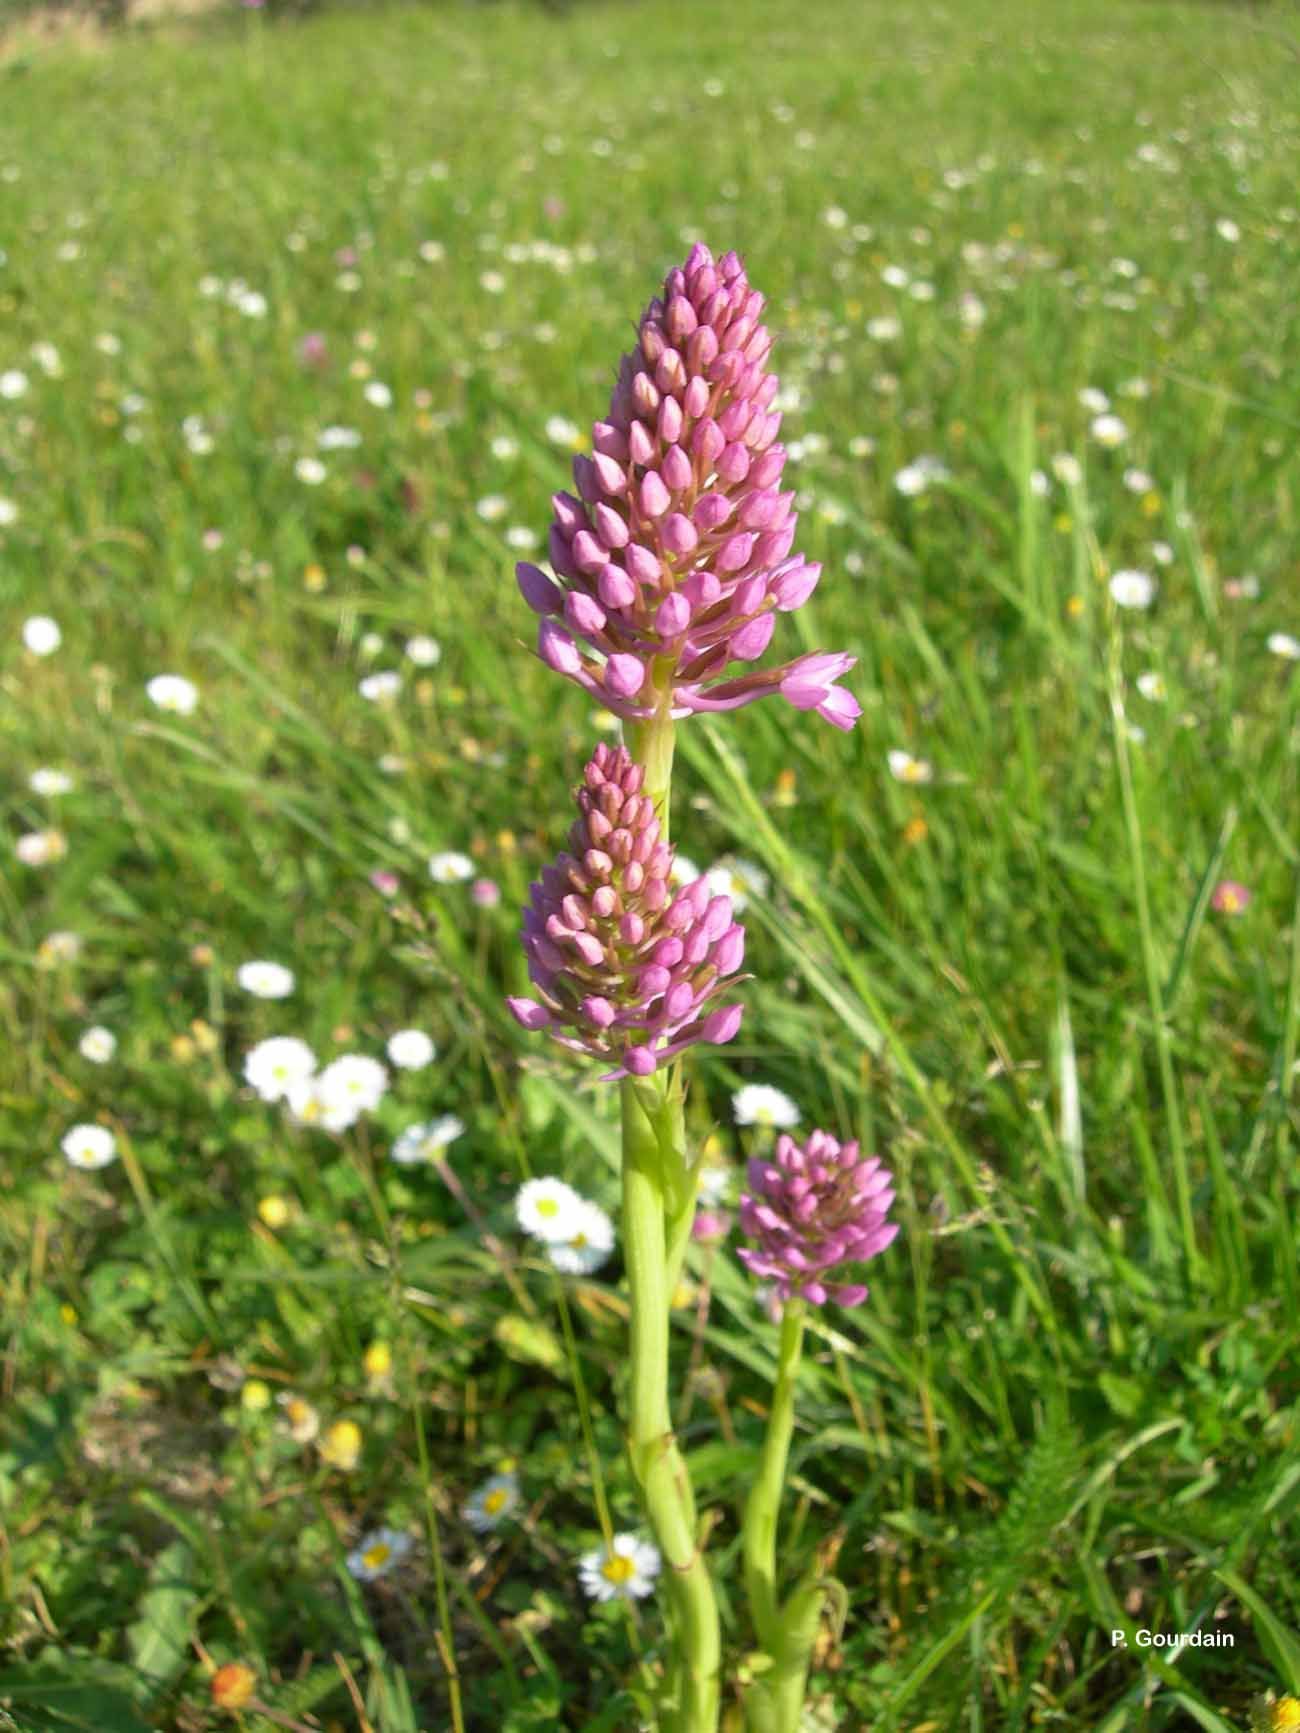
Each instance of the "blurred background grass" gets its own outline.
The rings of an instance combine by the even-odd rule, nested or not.
[[[447,1724],[446,1669],[431,1638],[440,1559],[465,1726],[633,1727],[654,1626],[582,1607],[574,1561],[597,1531],[593,1467],[570,1386],[581,1374],[617,1526],[637,1520],[614,1407],[622,1360],[619,1267],[563,1288],[511,1236],[510,1196],[525,1172],[561,1172],[611,1207],[617,1190],[610,1107],[503,1017],[519,901],[568,822],[565,797],[597,726],[584,700],[538,668],[511,573],[606,396],[638,311],[693,237],[740,250],[771,303],[805,551],[827,565],[820,591],[777,648],[851,648],[864,720],[848,739],[774,704],[684,731],[675,834],[698,865],[736,857],[771,883],[750,905],[751,1007],[738,1043],[697,1065],[691,1120],[729,1161],[763,1144],[731,1123],[736,1085],[775,1083],[816,1123],[865,1136],[900,1174],[904,1232],[860,1313],[828,1316],[814,1344],[796,1452],[794,1559],[833,1531],[854,1612],[813,1681],[829,1727],[1238,1727],[1253,1692],[1300,1686],[1293,1517],[1297,1488],[1294,1074],[1300,988],[1294,663],[1267,639],[1297,632],[1294,14],[1195,7],[647,4],[545,11],[513,6],[341,11],[282,25],[251,14],[12,49],[0,73],[0,373],[22,376],[0,401],[0,689],[9,836],[58,825],[67,857],[37,872],[4,855],[0,1215],[6,1286],[2,1702],[23,1728],[207,1725],[206,1660],[247,1659],[280,1713],[390,1729]],[[723,1252],[677,1316],[694,1392],[683,1425],[726,1566],[766,1396],[771,1340],[746,1283]],[[270,1032],[368,1052],[415,1024],[441,1051],[342,1144],[293,1128],[240,1087],[243,1052]],[[342,1474],[244,1408],[232,1386],[252,1376],[362,1425],[362,1462]],[[432,1508],[438,1532],[395,1577],[361,1590],[338,1562],[367,1526],[418,1524]],[[435,1174],[383,1162],[402,1125],[447,1112],[469,1128],[449,1153],[472,1214]],[[476,1480],[507,1462],[522,1476],[527,1521],[480,1543],[456,1514]],[[57,1147],[69,1124],[114,1126],[125,1161],[97,1176],[72,1174]],[[1230,1630],[1236,1648],[1112,1652],[1113,1629]],[[494,911],[426,874],[435,851],[463,850],[505,893]],[[296,971],[295,997],[259,1005],[233,987],[235,966],[260,955]],[[1160,578],[1153,609],[1119,613],[1105,580],[1130,567]],[[154,710],[143,685],[163,671],[198,684],[193,717]],[[65,641],[48,660],[24,653],[20,625],[52,614]],[[1116,449],[1097,442],[1087,390],[1104,393],[1128,430]],[[396,704],[366,703],[357,682],[379,668],[404,671]],[[77,1053],[87,1022],[120,1038],[108,1068]],[[76,779],[55,805],[27,787],[42,764]],[[1252,892],[1236,920],[1209,906],[1224,877]],[[931,783],[896,781],[890,749],[933,764]],[[894,478],[925,456],[945,472],[910,494]],[[412,633],[441,642],[436,668],[403,660]],[[391,1382],[363,1373],[375,1340],[392,1348]],[[258,1215],[266,1196],[290,1200],[287,1226]],[[50,956],[55,932],[79,935],[75,961]]]

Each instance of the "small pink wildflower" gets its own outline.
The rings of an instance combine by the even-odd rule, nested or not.
[[[1245,912],[1252,899],[1252,894],[1248,887],[1236,881],[1224,880],[1216,885],[1211,897],[1211,906],[1216,912],[1230,916],[1238,916]]]

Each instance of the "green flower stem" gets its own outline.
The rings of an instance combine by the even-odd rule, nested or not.
[[[719,1620],[712,1582],[698,1540],[695,1503],[686,1465],[672,1428],[668,1391],[671,1300],[680,1276],[694,1212],[696,1174],[686,1158],[682,1090],[675,1067],[643,1079],[627,1078],[622,1085],[624,1255],[630,1294],[630,1385],[628,1431],[630,1460],[664,1564],[676,1625],[676,1654],[667,1682],[665,1728],[673,1733],[716,1733],[720,1707],[721,1653]],[[670,713],[671,668],[653,671],[659,702],[656,716],[627,729],[629,751],[646,772],[643,792],[652,799],[665,842],[669,835],[674,726]]]
[[[626,1079],[622,1085],[624,1254],[630,1293],[630,1342],[629,1455],[660,1551],[677,1624],[677,1660],[669,1700],[674,1702],[673,1733],[715,1733],[719,1712],[721,1659],[719,1621],[712,1583],[697,1538],[693,1500],[687,1470],[671,1425],[668,1394],[670,1306],[666,1229],[671,1176],[665,1157],[685,1169],[680,1142],[666,1138],[681,1110],[675,1091],[656,1076],[645,1080]]]
[[[780,1508],[793,1429],[796,1387],[806,1320],[806,1303],[796,1298],[786,1302],[779,1339],[777,1376],[759,1470],[746,1506],[743,1534],[744,1574],[751,1612],[763,1659],[744,1701],[750,1733],[796,1733],[800,1721],[811,1654],[819,1629],[825,1589],[814,1575],[801,1582],[782,1607],[777,1594],[776,1545]]]
[[[758,1476],[750,1491],[743,1524],[744,1571],[747,1595],[756,1632],[764,1650],[773,1651],[780,1634],[780,1614],[776,1588],[776,1536],[794,1418],[795,1389],[802,1350],[806,1305],[798,1298],[785,1303],[779,1341],[777,1374]]]

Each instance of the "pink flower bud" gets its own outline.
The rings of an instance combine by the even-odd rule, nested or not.
[[[540,568],[527,562],[519,562],[516,566],[516,576],[519,588],[526,602],[533,611],[543,615],[558,614],[563,607],[564,593]]]

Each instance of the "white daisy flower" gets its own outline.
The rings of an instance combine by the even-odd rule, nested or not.
[[[1156,484],[1152,476],[1147,472],[1136,467],[1128,467],[1123,474],[1123,484],[1127,490],[1139,495],[1153,492]]]
[[[378,380],[371,380],[365,385],[363,394],[366,400],[374,407],[386,409],[392,406],[393,400],[393,394],[391,388],[383,382]]]
[[[800,1123],[800,1111],[794,1101],[774,1086],[763,1084],[749,1084],[742,1087],[734,1093],[732,1100],[734,1117],[737,1125],[755,1125],[788,1130]]]
[[[342,425],[333,424],[323,428],[317,438],[317,447],[323,451],[358,449],[362,442],[362,436],[359,431]],[[300,476],[304,481],[309,478]]]
[[[0,495],[0,528],[8,527],[17,521],[19,515],[17,505],[12,500]]]
[[[895,315],[885,315],[871,318],[866,325],[867,336],[874,342],[886,343],[895,341],[902,335],[902,323]]]
[[[236,974],[237,984],[245,991],[256,997],[266,999],[283,999],[294,991],[295,977],[289,969],[277,962],[265,960],[254,960],[241,965]]]
[[[675,857],[669,873],[670,884],[676,888],[683,888],[701,877],[701,869],[688,857],[678,853]]]
[[[1215,222],[1216,232],[1222,240],[1231,244],[1237,243],[1241,237],[1241,231],[1239,225],[1230,218],[1222,217]]]
[[[1151,556],[1154,562],[1162,567],[1166,567],[1172,564],[1175,556],[1173,547],[1165,541],[1156,541],[1151,544]]]
[[[1114,448],[1122,444],[1128,438],[1129,430],[1121,418],[1113,414],[1102,414],[1094,417],[1090,425],[1090,432],[1096,442],[1106,448]]]
[[[310,486],[320,485],[326,480],[328,472],[325,465],[316,457],[304,456],[295,461],[294,474],[299,481]]]
[[[1082,482],[1083,476],[1082,466],[1077,458],[1068,453],[1058,453],[1052,458],[1050,467],[1058,480],[1066,486],[1078,486]]]
[[[718,1204],[726,1194],[730,1185],[731,1175],[730,1169],[721,1162],[708,1162],[700,1167],[698,1183],[698,1196],[700,1204],[709,1206]]]
[[[466,1523],[478,1533],[491,1532],[507,1520],[521,1502],[520,1483],[514,1474],[499,1474],[489,1478],[473,1492],[461,1507],[461,1514]]]
[[[1274,654],[1285,659],[1300,660],[1300,640],[1290,634],[1282,632],[1274,632],[1267,638],[1267,648]]]
[[[450,884],[465,882],[474,876],[475,869],[472,860],[461,852],[447,851],[433,855],[428,862],[429,877],[437,884]]]
[[[15,854],[21,864],[34,868],[42,867],[65,857],[67,853],[67,842],[62,832],[55,828],[20,835],[15,842]]]
[[[475,510],[480,519],[486,522],[496,522],[504,516],[508,508],[508,501],[503,495],[489,495],[479,499],[476,503]]]
[[[176,714],[188,716],[196,709],[199,696],[198,688],[186,678],[173,674],[161,674],[151,679],[146,686],[146,695],[156,707]]]
[[[318,1095],[327,1110],[336,1105],[367,1112],[377,1106],[388,1088],[388,1072],[380,1062],[367,1055],[347,1054],[336,1059],[323,1069],[316,1080]]]
[[[40,943],[37,953],[38,965],[43,968],[49,968],[59,963],[71,963],[80,956],[83,946],[83,939],[75,931],[57,930],[48,934]]]
[[[288,1098],[291,1088],[313,1078],[316,1068],[316,1055],[305,1042],[293,1035],[268,1038],[254,1046],[246,1055],[243,1070],[244,1078],[263,1101],[273,1102]]]
[[[95,1025],[87,1028],[79,1038],[78,1049],[83,1058],[94,1064],[108,1064],[116,1053],[117,1041],[113,1033],[104,1026]]]
[[[739,914],[753,898],[763,899],[768,893],[770,882],[768,875],[753,863],[739,858],[721,860],[704,874],[713,895],[724,895],[731,899],[733,914]]]
[[[923,759],[918,759],[904,749],[893,749],[888,754],[888,765],[891,775],[900,782],[911,784],[929,784],[933,779],[933,768],[930,762]]]
[[[408,660],[418,667],[433,667],[440,661],[442,653],[441,647],[437,640],[427,635],[418,635],[409,639],[405,646],[405,654]]]
[[[548,1246],[551,1263],[563,1273],[581,1275],[593,1274],[608,1261],[614,1246],[614,1224],[606,1212],[594,1203],[584,1199],[580,1203],[575,1231],[565,1240]]]
[[[290,1392],[281,1392],[277,1397],[277,1403],[284,1411],[284,1424],[289,1436],[296,1443],[302,1445],[313,1443],[320,1432],[320,1416],[318,1410],[304,1398]]]
[[[327,1101],[321,1095],[318,1078],[314,1076],[301,1079],[289,1085],[285,1095],[285,1103],[292,1121],[301,1126],[338,1134],[349,1129],[357,1122],[361,1112],[360,1106],[354,1102],[340,1098]]]
[[[1136,682],[1137,689],[1144,698],[1152,702],[1163,702],[1167,696],[1166,684],[1162,675],[1156,671],[1146,671],[1138,676]]]
[[[363,634],[358,644],[358,652],[361,657],[367,660],[373,659],[383,649],[385,640],[382,633],[371,631]]]
[[[29,382],[26,374],[16,368],[0,373],[0,398],[14,401],[24,396],[28,389]]]
[[[555,415],[548,418],[544,430],[547,439],[558,446],[568,449],[576,447],[580,441],[581,435],[578,426],[562,416]]]
[[[1094,387],[1084,387],[1078,393],[1078,400],[1081,406],[1094,416],[1106,413],[1110,408],[1110,401],[1107,395],[1099,389]]]
[[[425,1032],[414,1028],[396,1032],[386,1043],[387,1056],[394,1066],[404,1070],[420,1070],[429,1065],[436,1056],[436,1045]]]
[[[1148,574],[1139,570],[1126,569],[1114,573],[1109,582],[1109,592],[1117,606],[1128,609],[1147,609],[1154,601],[1158,587],[1155,579]]]
[[[490,450],[493,457],[499,461],[509,461],[518,455],[518,444],[515,439],[507,435],[496,435],[490,442]]]
[[[81,1170],[96,1170],[111,1164],[116,1158],[116,1145],[113,1133],[105,1127],[95,1124],[81,1124],[73,1127],[61,1140],[61,1148],[70,1165]]]
[[[519,1227],[526,1233],[550,1245],[563,1244],[572,1239],[582,1223],[584,1201],[566,1182],[554,1177],[541,1177],[528,1180],[515,1195],[515,1214]]]
[[[917,497],[925,491],[929,484],[929,477],[917,464],[906,466],[895,474],[893,483],[896,490],[905,497]]]
[[[399,672],[384,669],[366,676],[358,683],[358,690],[361,696],[369,702],[381,704],[394,702],[402,687],[402,678]]]
[[[355,1579],[365,1582],[376,1580],[392,1570],[410,1550],[413,1544],[410,1535],[388,1528],[382,1528],[365,1536],[357,1547],[347,1555],[347,1568]]]
[[[400,1165],[417,1165],[430,1160],[465,1131],[464,1123],[453,1115],[445,1115],[429,1123],[417,1123],[406,1128],[393,1143],[389,1157]]]
[[[22,629],[22,637],[25,646],[32,654],[43,657],[54,653],[62,644],[62,635],[58,624],[49,616],[33,616],[26,620]],[[6,521],[0,517],[0,522]]]
[[[642,1599],[652,1592],[661,1567],[661,1557],[657,1547],[631,1534],[615,1535],[609,1547],[602,1546],[583,1556],[579,1569],[582,1588],[590,1598],[603,1602],[619,1599]]]
[[[32,772],[29,778],[29,787],[33,793],[46,798],[54,798],[70,792],[74,786],[74,781],[70,773],[54,768],[42,767]]]

